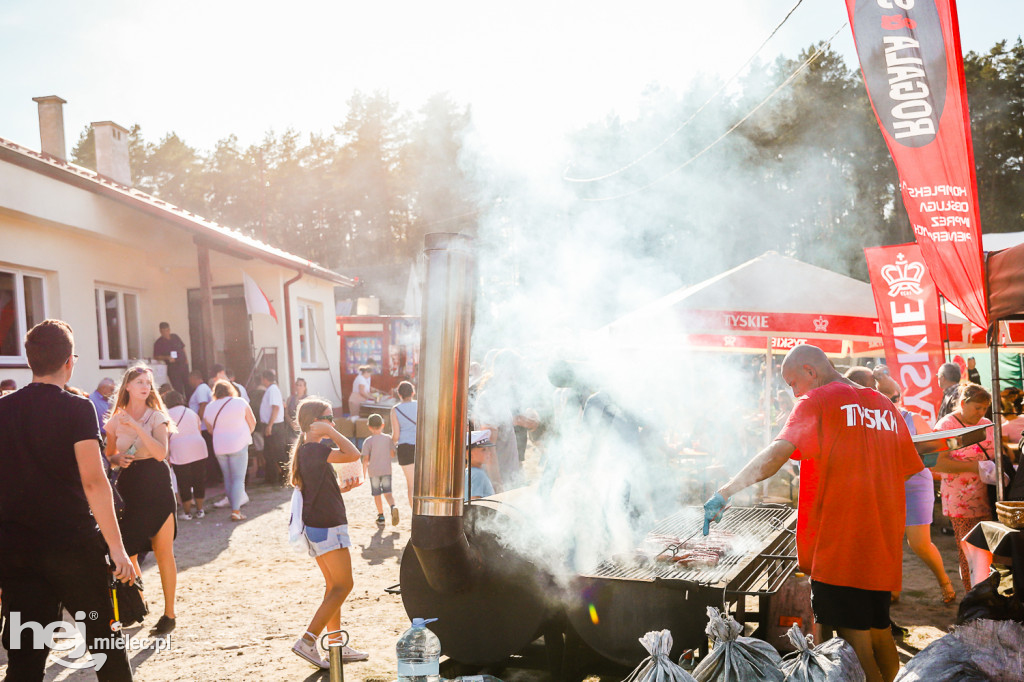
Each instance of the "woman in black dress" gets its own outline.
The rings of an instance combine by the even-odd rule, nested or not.
[[[125,505],[120,524],[126,550],[139,574],[138,553],[152,550],[157,561],[164,597],[164,612],[150,634],[157,637],[166,634],[175,628],[175,611],[176,567],[173,551],[173,541],[176,535],[175,510],[176,506],[167,462],[169,418],[162,400],[154,388],[152,374],[148,367],[138,366],[128,370],[122,379],[113,411],[104,428],[107,434],[106,455],[112,465],[121,468],[116,485]]]

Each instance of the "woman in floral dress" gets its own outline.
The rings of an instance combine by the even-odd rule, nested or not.
[[[973,465],[975,472],[942,473],[940,489],[943,514],[950,518],[959,552],[960,572],[965,591],[971,590],[970,574],[964,552],[960,545],[962,539],[981,521],[991,520],[993,511],[989,501],[987,484],[982,482],[976,472],[977,463]],[[983,416],[991,404],[991,397],[988,391],[976,384],[965,384],[961,389],[959,405],[956,410],[939,420],[935,425],[935,431],[949,430],[982,424],[987,425],[993,423]],[[986,437],[983,442],[940,455],[939,464],[935,469],[942,472],[945,458],[952,464],[977,462],[994,458],[994,447],[991,431],[986,431]]]

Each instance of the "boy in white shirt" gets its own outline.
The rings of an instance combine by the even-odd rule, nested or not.
[[[364,478],[368,476],[371,484],[371,490],[378,513],[376,521],[381,526],[386,525],[381,496],[385,497],[391,509],[391,525],[398,525],[399,513],[394,501],[391,481],[393,440],[382,433],[384,423],[380,414],[372,414],[368,419],[367,426],[372,434],[363,441],[362,449]]]

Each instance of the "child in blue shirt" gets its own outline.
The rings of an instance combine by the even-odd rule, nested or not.
[[[493,459],[494,445],[489,439],[490,435],[490,429],[480,431],[473,431],[468,434],[469,467],[467,468],[465,488],[467,500],[490,496],[495,493],[491,480],[484,468],[487,463]]]

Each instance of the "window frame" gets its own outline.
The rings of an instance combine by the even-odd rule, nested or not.
[[[48,287],[47,276],[43,272],[22,268],[0,265],[0,272],[13,275],[16,306],[15,332],[18,340],[18,355],[0,355],[0,366],[9,367],[13,366],[22,367],[27,366],[27,356],[21,342],[29,330],[27,323],[27,313],[25,305],[25,294],[24,277],[30,277],[40,280],[42,284],[42,304],[43,308],[41,321],[49,318]]]
[[[143,357],[140,314],[141,308],[141,295],[139,291],[134,289],[97,282],[94,286],[94,302],[97,314],[96,318],[98,347],[98,363],[100,368],[125,367]],[[120,358],[110,358],[106,313],[105,297],[107,293],[116,294],[117,306],[117,311],[120,321],[118,340],[124,357]],[[129,357],[128,338],[128,317],[124,299],[126,295],[133,296],[135,300],[135,328],[134,333],[138,347],[137,352],[139,357]],[[99,316],[100,311],[104,312],[102,322]]]
[[[297,303],[299,310],[299,314],[296,319],[298,327],[297,331],[298,339],[300,368],[307,370],[325,369],[326,358],[321,357],[322,354],[317,344],[318,310],[319,302],[300,299]]]

